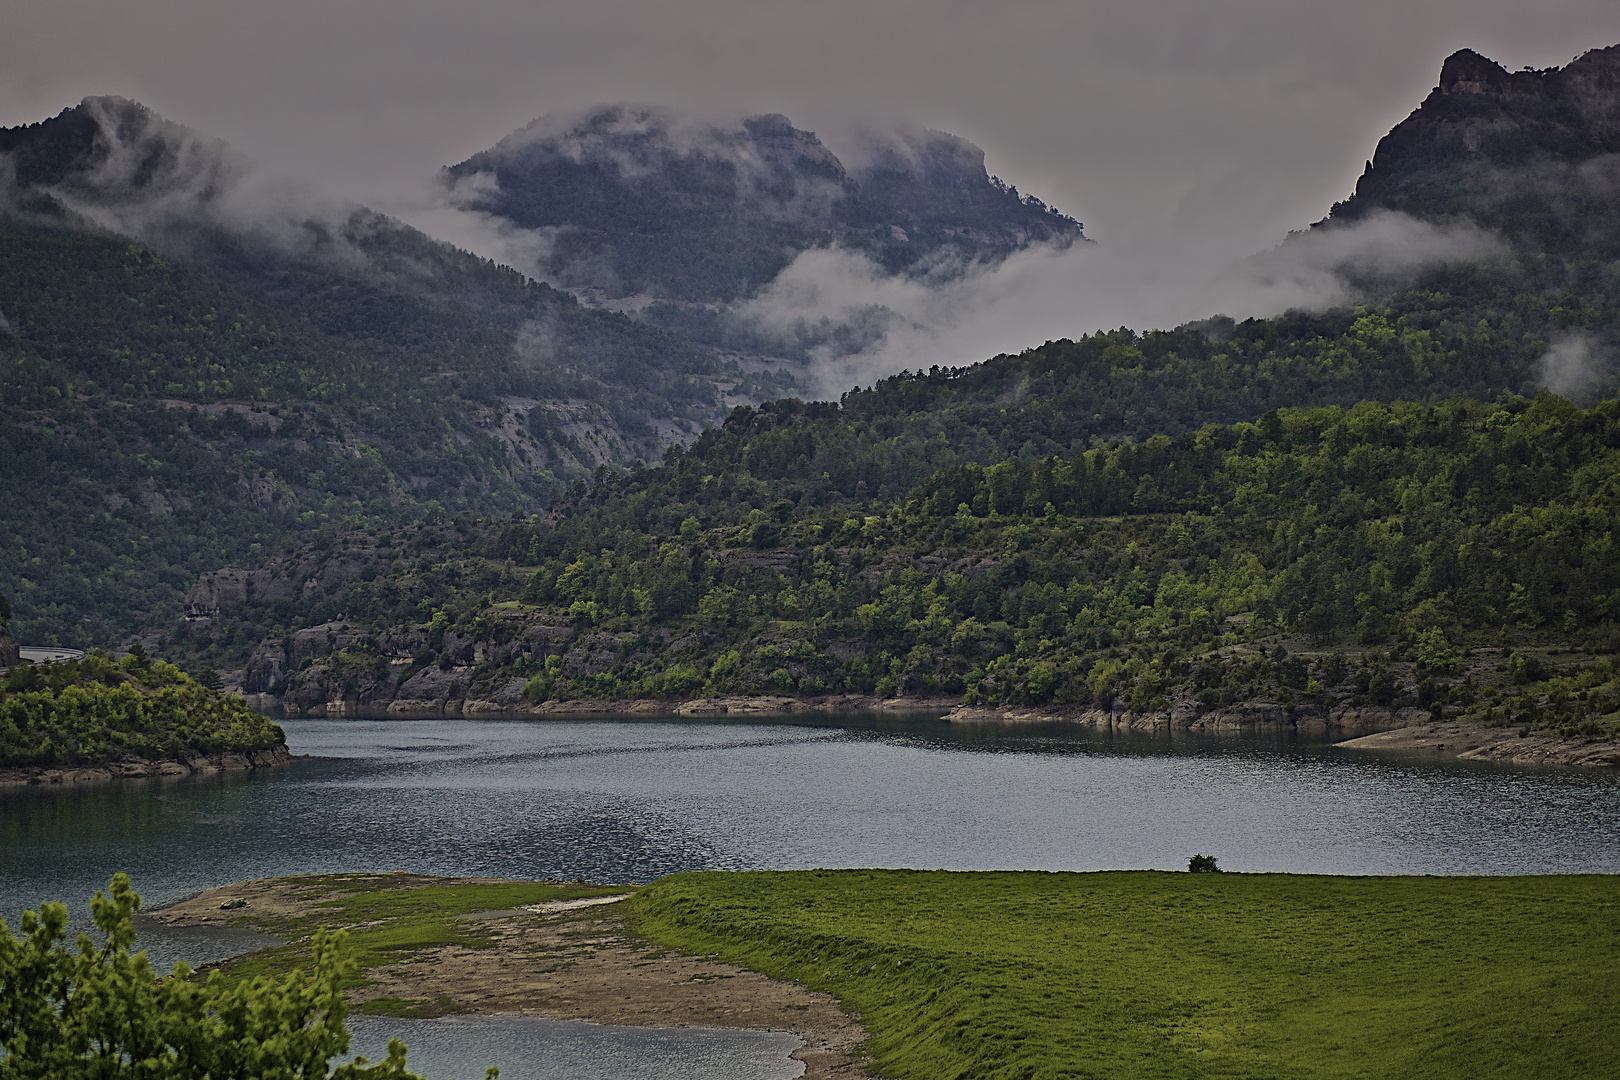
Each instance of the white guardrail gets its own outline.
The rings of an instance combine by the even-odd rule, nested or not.
[[[19,651],[20,659],[29,664],[42,664],[83,659],[85,655],[83,650],[53,647],[21,647]],[[0,668],[0,673],[10,669]]]
[[[83,659],[86,653],[82,650],[50,647],[21,647],[19,651],[21,659],[37,664]]]

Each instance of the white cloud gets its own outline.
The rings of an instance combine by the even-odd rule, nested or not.
[[[1584,330],[1570,330],[1554,338],[1540,362],[1541,384],[1553,392],[1571,400],[1584,401],[1596,396],[1596,391],[1613,387],[1616,372],[1613,353]]]
[[[1469,224],[1440,226],[1385,212],[1354,225],[1335,225],[1295,235],[1271,251],[1232,264],[1198,243],[1079,244],[1063,250],[1040,246],[1016,254],[999,264],[974,266],[956,278],[921,280],[889,276],[860,254],[833,248],[804,252],[740,312],[785,335],[826,322],[881,323],[882,337],[857,353],[838,357],[824,350],[816,359],[813,391],[830,396],[901,370],[963,365],[1056,339],[1124,326],[1139,330],[1170,327],[1221,313],[1237,319],[1273,316],[1291,309],[1318,310],[1356,302],[1369,287],[1398,285],[1430,266],[1499,258],[1506,250],[1494,236]]]

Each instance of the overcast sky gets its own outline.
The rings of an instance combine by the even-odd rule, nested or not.
[[[1620,43],[1620,5],[1611,0],[1235,0],[1108,0],[1101,2],[858,0],[745,0],[516,2],[509,0],[6,0],[0,6],[0,124],[37,121],[90,94],[122,94],[340,193],[380,203],[441,165],[458,161],[540,114],[611,100],[644,101],[711,114],[779,111],[838,146],[837,132],[858,117],[900,121],[960,133],[987,149],[990,170],[1081,219],[1096,240],[1141,243],[1173,231],[1179,242],[1244,254],[1308,223],[1348,192],[1379,137],[1434,86],[1443,56],[1466,45],[1514,68],[1562,64],[1588,48]]]

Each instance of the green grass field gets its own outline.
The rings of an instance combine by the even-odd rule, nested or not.
[[[1326,1078],[1592,1078],[1620,1076],[1620,877],[1351,877],[1123,872],[1089,874],[816,871],[781,873],[703,873],[666,877],[631,900],[637,931],[665,947],[706,954],[830,992],[864,1019],[879,1072],[893,1078]]]

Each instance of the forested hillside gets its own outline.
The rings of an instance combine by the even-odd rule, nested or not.
[[[935,472],[886,507],[830,489],[812,465],[767,466],[775,448],[828,422],[790,410],[742,411],[683,456],[578,496],[551,525],[514,521],[343,535],[284,559],[282,578],[320,582],[296,598],[276,599],[275,575],[195,595],[203,622],[176,626],[164,648],[246,668],[247,689],[283,694],[290,707],[431,710],[465,698],[515,705],[552,699],[842,693],[947,697],[988,704],[1047,702],[1160,710],[1265,701],[1324,708],[1337,702],[1448,708],[1500,722],[1602,730],[1620,706],[1611,660],[1551,659],[1549,647],[1606,656],[1620,649],[1620,577],[1613,536],[1620,505],[1620,410],[1612,402],[1584,411],[1549,395],[1486,406],[1467,403],[1283,410],[1246,423],[986,467],[964,463]],[[850,451],[857,472],[883,474],[883,460],[870,448]]]
[[[118,662],[97,651],[84,659],[39,667],[19,666],[0,676],[0,767],[75,767],[124,760],[186,759],[199,756],[279,751],[281,761],[286,759],[282,728],[236,699],[191,678],[172,665],[151,660],[138,650]]]
[[[204,570],[254,556],[326,522],[399,522],[442,513],[537,510],[570,478],[648,457],[724,416],[724,391],[757,394],[734,364],[686,338],[601,311],[367,211],[299,220],[290,239],[235,220],[203,194],[229,184],[196,176],[198,157],[230,176],[226,152],[128,102],[100,99],[30,128],[0,130],[0,144],[17,176],[0,215],[0,449],[0,579],[16,599],[18,632],[28,642],[88,645],[118,639],[151,618],[174,612],[185,586]]]
[[[240,669],[246,690],[279,694],[290,708],[434,712],[470,699],[514,707],[550,701],[741,694],[939,696],[967,702],[1205,710],[1259,703],[1320,712],[1336,705],[1401,706],[1564,732],[1608,732],[1620,714],[1612,657],[1620,647],[1620,584],[1612,567],[1620,414],[1611,400],[1584,409],[1542,392],[1550,356],[1577,334],[1597,362],[1618,315],[1601,266],[1552,273],[1557,236],[1523,234],[1490,263],[1436,269],[1360,308],[1244,322],[1215,318],[1171,331],[1102,333],[961,369],[902,374],[832,403],[779,402],[742,410],[658,467],[574,488],[545,521],[457,522],[446,528],[347,534],[204,580],[192,594],[192,622],[171,628],[166,648]],[[1454,178],[1449,215],[1465,215],[1474,171],[1466,157],[1450,173],[1430,155],[1381,154],[1382,177],[1423,170],[1431,194]],[[1612,375],[1593,363],[1587,391],[1612,395]],[[1364,181],[1361,204],[1404,208]],[[1344,208],[1325,228],[1351,227]]]

